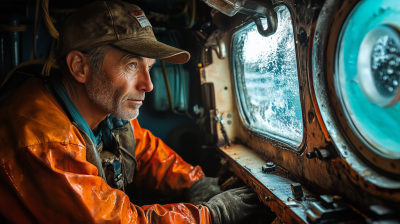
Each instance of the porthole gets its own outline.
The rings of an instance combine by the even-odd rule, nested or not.
[[[400,81],[400,28],[400,6],[397,0],[378,1],[374,0],[366,0],[359,3],[351,12],[342,28],[336,51],[335,84],[336,93],[345,116],[349,122],[351,130],[372,150],[386,157],[395,159],[400,157],[400,115],[399,90],[398,86]]]
[[[400,43],[400,6],[396,0],[377,1],[373,0],[364,0],[362,1],[344,1],[340,3],[333,1],[326,1],[334,13],[322,15],[317,27],[313,51],[313,74],[327,74],[319,76],[313,76],[314,87],[318,94],[315,94],[322,117],[328,131],[340,154],[350,161],[355,161],[354,156],[361,156],[367,159],[366,163],[379,170],[394,174],[400,174],[400,115],[399,93],[400,61],[399,57]],[[347,155],[342,145],[347,145],[350,150],[354,152]],[[326,31],[326,25],[329,21],[333,21],[329,32]],[[324,43],[318,40],[327,41],[325,50],[321,51]],[[326,83],[329,89],[323,89]],[[328,94],[320,94],[322,90]]]

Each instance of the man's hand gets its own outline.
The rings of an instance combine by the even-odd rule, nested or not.
[[[243,223],[246,219],[250,218],[263,210],[263,204],[259,200],[257,194],[249,187],[245,186],[245,187],[238,188],[229,190],[217,195],[212,198],[207,202],[201,203],[205,206],[210,210],[213,220],[213,224],[239,224]]]
[[[206,177],[199,180],[193,184],[188,193],[186,197],[186,201],[192,204],[196,205],[200,205],[201,203],[209,201],[211,198],[218,194],[222,193],[222,192],[218,184],[218,182],[217,178]]]

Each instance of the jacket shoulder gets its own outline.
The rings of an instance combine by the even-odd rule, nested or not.
[[[1,165],[15,156],[15,150],[33,145],[41,144],[51,142],[58,142],[64,144],[75,144],[84,146],[84,142],[78,130],[72,124],[61,108],[45,87],[42,80],[38,78],[30,78],[15,92],[0,105],[0,136],[0,159]]]

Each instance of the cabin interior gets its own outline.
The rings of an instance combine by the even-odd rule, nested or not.
[[[206,176],[217,177],[222,190],[248,185],[254,190],[265,205],[268,218],[254,219],[255,223],[400,223],[400,173],[400,93],[398,85],[400,81],[400,3],[396,0],[122,0],[140,6],[148,18],[158,41],[186,50],[192,55],[187,64],[177,65],[157,61],[150,72],[154,90],[147,94],[138,119],[141,125],[160,138],[190,164],[201,166]],[[0,91],[0,102],[16,89],[12,83],[23,82],[28,72],[23,68],[34,60],[39,61],[39,74],[48,59],[57,59],[57,34],[64,20],[78,8],[91,2],[87,0],[56,1],[52,0],[1,0],[0,5],[0,80],[2,84]],[[132,203],[137,205],[177,203],[167,195],[153,194],[132,184],[125,190]]]

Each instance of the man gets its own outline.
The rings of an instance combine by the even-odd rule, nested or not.
[[[153,86],[148,73],[157,58],[172,63],[185,63],[190,57],[189,53],[157,42],[147,19],[139,7],[119,1],[106,2],[102,1],[90,4],[80,9],[67,19],[60,33],[60,74],[53,74],[47,79],[30,78],[4,101],[0,105],[0,179],[0,212],[10,223],[223,223],[240,223],[257,211],[262,206],[256,195],[247,188],[235,189],[219,194],[215,180],[206,178],[200,168],[189,165],[159,139],[146,130],[141,128],[136,118],[146,93],[152,90]],[[133,181],[140,186],[169,195],[182,197],[188,194],[191,201],[196,201],[197,206],[186,203],[163,205],[150,205],[141,207],[131,204],[128,197],[123,192],[125,186]]]

